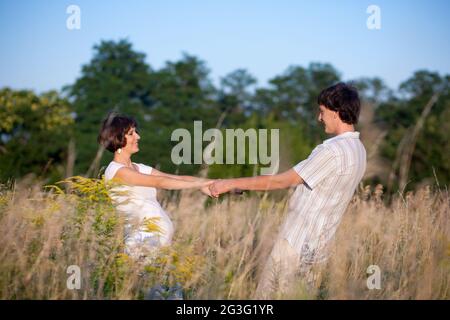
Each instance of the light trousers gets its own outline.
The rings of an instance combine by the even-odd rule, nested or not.
[[[298,253],[289,243],[286,239],[279,238],[276,242],[273,248],[264,268],[254,296],[255,299],[279,299],[286,298],[289,293],[294,293],[301,281],[295,281],[301,279],[308,289],[312,287],[316,278],[312,270],[312,265],[302,264]]]

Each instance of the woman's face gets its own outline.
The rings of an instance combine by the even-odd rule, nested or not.
[[[125,136],[126,140],[126,144],[124,148],[126,150],[131,154],[135,153],[139,151],[138,142],[140,138],[139,134],[137,133],[136,128],[133,127],[129,129]]]

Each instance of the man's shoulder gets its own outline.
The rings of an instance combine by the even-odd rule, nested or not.
[[[323,146],[329,150],[329,151],[334,153],[337,156],[350,152],[356,149],[362,150],[366,151],[364,146],[359,138],[338,138],[340,139],[336,139],[328,140],[324,141]]]
[[[331,142],[326,144],[327,148],[331,150],[336,157],[337,169],[336,174],[347,174],[353,172],[357,172],[361,167],[365,167],[366,159],[366,150],[360,139],[351,139],[337,139]]]
[[[338,156],[339,155],[338,148],[331,143],[324,142],[321,144],[317,145],[313,152],[316,152],[328,155],[334,157]]]

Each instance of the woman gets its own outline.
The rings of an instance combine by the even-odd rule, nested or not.
[[[105,181],[114,179],[121,184],[112,189],[110,194],[119,211],[124,212],[128,218],[140,226],[133,232],[132,221],[127,222],[127,227],[125,244],[127,253],[135,257],[145,256],[148,251],[158,247],[170,244],[174,230],[172,222],[157,200],[156,195],[156,189],[178,190],[192,188],[201,188],[205,194],[210,195],[208,186],[214,181],[188,176],[180,176],[164,173],[142,163],[135,163],[131,161],[131,156],[139,151],[138,143],[140,138],[137,130],[138,124],[133,118],[122,115],[110,114],[103,122],[98,138],[98,142],[115,155],[105,171]],[[153,228],[149,228],[148,221]]]

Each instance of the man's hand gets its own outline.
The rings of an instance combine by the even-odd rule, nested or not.
[[[201,191],[201,192],[210,197],[214,197],[211,192],[210,189],[211,185],[217,180],[211,180],[213,179],[209,180],[210,183],[209,184],[204,186],[200,189]]]
[[[228,179],[224,180],[217,180],[212,184],[209,187],[209,189],[213,197],[218,197],[220,194],[228,192],[232,189],[231,180],[233,179]]]
[[[216,180],[210,187],[211,196],[217,197],[221,194],[231,191],[235,193],[241,194],[243,190],[249,190],[262,191],[280,189],[297,186],[299,184],[304,182],[300,175],[293,169],[289,169],[281,174],[251,177]]]

